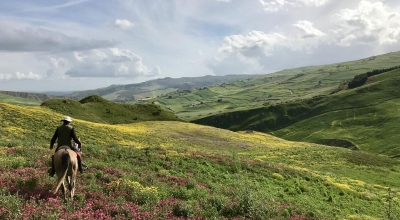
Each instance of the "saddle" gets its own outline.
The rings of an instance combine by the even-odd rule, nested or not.
[[[64,146],[57,147],[56,152],[60,150],[67,150],[69,149],[75,151],[77,155],[77,158],[80,159],[81,157],[81,155],[79,149],[75,148],[77,149],[74,149],[66,145],[62,145]]]

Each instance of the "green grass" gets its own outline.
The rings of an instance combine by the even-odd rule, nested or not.
[[[44,176],[52,153],[48,148],[48,142],[62,114],[43,107],[26,107],[0,103],[0,133],[0,208],[0,217],[4,218],[19,219],[26,215],[42,218],[53,218],[59,214],[73,218],[77,215],[89,219],[96,218],[96,213],[101,213],[109,218],[177,219],[182,218],[194,219],[200,217],[211,219],[381,219],[387,218],[388,201],[392,202],[392,217],[399,217],[400,195],[398,184],[400,176],[400,161],[383,156],[307,143],[286,141],[267,134],[255,132],[236,132],[183,122],[169,121],[154,121],[123,125],[110,125],[89,122],[77,119],[72,123],[83,143],[84,161],[91,168],[78,177],[75,200],[63,205],[59,198],[47,194],[55,180]],[[389,187],[392,191],[390,198],[388,192]],[[132,207],[132,203],[139,204]]]
[[[10,103],[17,104],[33,106],[36,106],[41,104],[41,102],[23,98],[12,96],[0,93],[0,102]]]
[[[242,130],[255,130],[265,132],[270,132],[276,136],[290,140],[323,143],[329,140],[342,140],[354,143],[356,148],[370,152],[395,156],[400,155],[399,140],[400,124],[399,117],[400,93],[398,85],[400,84],[400,70],[394,70],[370,78],[368,85],[352,90],[345,90],[334,94],[280,104],[270,104],[265,107],[211,116],[193,121],[196,123],[210,125],[235,131]]]
[[[171,111],[165,110],[154,104],[135,104],[135,105],[115,103],[107,100],[99,96],[94,95],[85,98],[79,101],[75,101],[70,99],[52,99],[45,102],[40,106],[46,107],[63,114],[71,116],[71,117],[99,123],[114,124],[120,124],[133,123],[141,121],[158,120],[156,121],[173,120],[180,120]]]
[[[158,97],[146,100],[138,100],[133,103],[146,103],[154,101],[173,111],[182,119],[189,121],[196,120],[207,116],[225,112],[232,112],[233,109],[239,109],[243,110],[261,107],[266,103],[273,104],[279,104],[285,102],[311,98],[316,96],[329,94],[342,82],[350,79],[359,74],[376,69],[379,69],[397,66],[400,61],[400,52],[396,52],[349,62],[318,66],[314,66],[291,69],[269,74],[256,76],[252,78],[223,83],[213,86],[209,86],[205,89],[193,89],[189,92],[184,93],[175,91]],[[193,111],[189,105],[200,102],[206,103],[211,108],[203,108]],[[217,102],[220,98],[224,102]]]

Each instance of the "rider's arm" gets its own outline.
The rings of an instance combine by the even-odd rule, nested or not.
[[[77,137],[74,129],[72,129],[72,137],[74,141],[74,142],[78,144],[78,148],[81,148],[81,143]]]
[[[51,140],[50,146],[50,150],[51,148],[52,150],[55,143],[58,136],[57,133],[57,128]]]

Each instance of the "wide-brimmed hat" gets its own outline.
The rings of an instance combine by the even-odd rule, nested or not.
[[[71,117],[67,116],[63,116],[65,117],[60,121],[65,121],[72,122],[72,121]]]

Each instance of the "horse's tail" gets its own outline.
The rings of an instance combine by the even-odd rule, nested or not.
[[[62,165],[64,170],[67,171],[68,168],[71,162],[71,159],[69,154],[67,150],[62,156]]]
[[[71,159],[69,154],[66,150],[66,152],[62,154],[61,163],[62,161],[62,166],[64,171],[63,175],[59,178],[58,177],[58,181],[54,191],[52,192],[55,194],[57,193],[61,185],[64,181],[68,171],[68,167],[69,167],[71,163]]]

